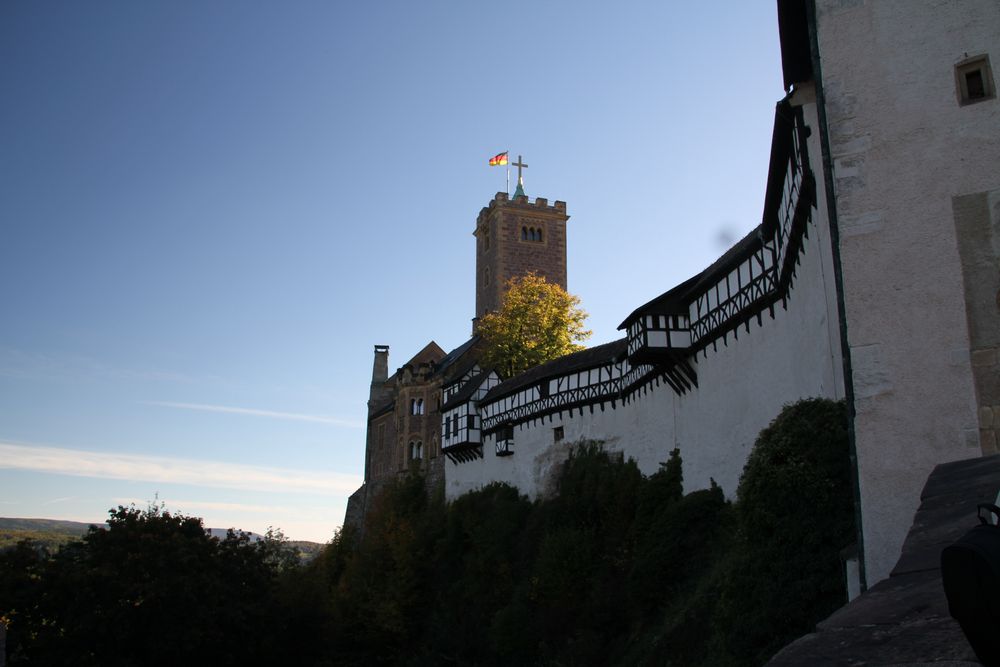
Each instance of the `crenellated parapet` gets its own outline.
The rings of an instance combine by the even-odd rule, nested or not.
[[[533,272],[567,290],[567,209],[565,201],[556,201],[550,204],[548,199],[541,197],[531,200],[522,194],[511,197],[505,192],[498,192],[490,202],[479,212],[473,234],[476,238],[476,318],[498,309],[509,280]]]

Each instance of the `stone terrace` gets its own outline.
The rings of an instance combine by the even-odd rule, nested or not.
[[[903,547],[902,553],[890,576],[819,624],[815,632],[804,636],[787,646],[767,663],[770,667],[831,666],[915,666],[955,667],[980,664],[956,621],[949,614],[939,569],[941,551],[977,524],[976,507],[978,503],[995,503],[1000,485],[1000,455],[937,465],[929,477],[921,495],[921,503]]]

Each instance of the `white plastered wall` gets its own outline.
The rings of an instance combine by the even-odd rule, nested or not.
[[[1000,104],[995,99],[961,107],[957,99],[954,65],[967,57],[989,52],[995,77],[1000,61],[1000,4],[994,0],[947,2],[817,0],[818,37],[832,157],[856,412],[855,428],[868,585],[888,576],[910,526],[925,479],[936,464],[980,454],[962,278],[952,212],[952,196],[1000,189]]]
[[[785,404],[807,397],[840,398],[844,396],[835,292],[825,200],[821,186],[786,309],[776,303],[774,319],[765,310],[760,324],[752,320],[748,331],[741,326],[737,337],[730,334],[697,358],[698,388],[680,397],[666,384],[652,385],[623,404],[578,408],[514,427],[514,455],[497,458],[492,437],[486,437],[481,460],[446,466],[446,495],[450,499],[494,481],[504,481],[533,497],[549,492],[557,468],[566,458],[572,444],[585,439],[603,440],[608,451],[618,451],[635,460],[645,474],[655,473],[675,446],[681,450],[686,492],[708,487],[712,478],[733,498],[745,461],[760,430],[767,426]],[[819,133],[814,131],[807,141],[813,170],[819,177]],[[816,128],[815,106],[806,90],[803,99],[806,124]],[[553,429],[563,427],[564,441],[555,443]]]

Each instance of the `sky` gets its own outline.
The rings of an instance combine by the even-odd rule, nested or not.
[[[506,171],[487,162],[503,149],[523,156],[525,193],[568,202],[568,289],[582,299],[595,345],[618,338],[617,324],[634,308],[695,274],[760,222],[775,104],[783,95],[774,1],[705,3],[631,2],[261,2],[257,1],[171,2],[10,0],[0,10],[0,515],[100,522],[118,505],[164,502],[168,510],[204,518],[206,526],[263,532],[273,526],[291,538],[327,542],[342,522],[347,496],[362,483],[367,398],[375,343],[390,345],[390,369],[400,366],[432,339],[448,351],[468,339],[474,310],[474,226],[479,210],[506,187]]]

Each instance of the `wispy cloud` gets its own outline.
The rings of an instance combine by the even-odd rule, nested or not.
[[[362,481],[360,476],[323,471],[284,469],[233,463],[121,453],[111,453],[19,444],[0,441],[0,468],[97,478],[145,481],[219,488],[232,488],[249,490],[330,495],[340,495],[352,493]]]
[[[51,499],[42,503],[42,505],[48,505],[61,503],[70,501],[76,499],[76,496],[70,496],[66,497],[62,497]],[[0,467],[3,467],[1,463]]]
[[[330,424],[344,427],[360,429],[364,425],[358,421],[330,416],[283,412],[261,409],[205,404],[159,401],[145,401],[144,404],[149,405],[179,409],[245,415],[287,420],[301,421]]]

